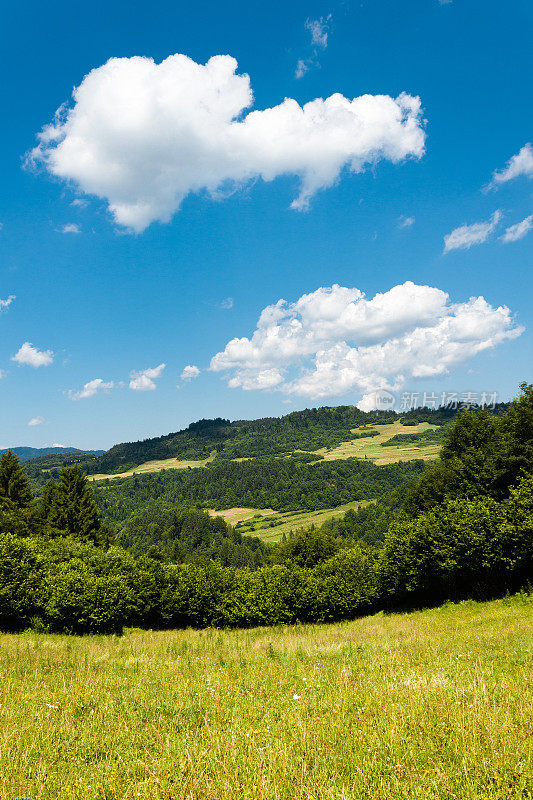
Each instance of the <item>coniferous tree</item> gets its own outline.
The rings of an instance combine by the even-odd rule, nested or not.
[[[25,471],[16,455],[10,449],[0,457],[0,506],[5,509],[25,509],[30,505],[32,497],[29,481]]]
[[[100,522],[92,490],[88,484],[86,476],[77,464],[62,469],[60,482],[49,481],[43,494],[42,503],[42,514],[49,528],[82,541],[101,544],[106,537]]]

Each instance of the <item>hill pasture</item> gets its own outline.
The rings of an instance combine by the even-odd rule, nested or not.
[[[288,537],[290,533],[302,528],[308,528],[314,525],[318,527],[332,517],[343,514],[350,509],[357,509],[374,501],[357,501],[338,506],[334,508],[311,511],[277,512],[271,509],[233,508],[221,511],[209,510],[209,514],[214,517],[221,516],[229,524],[236,526],[240,533],[249,536],[255,536],[266,542],[273,543],[280,541],[284,534]]]
[[[389,441],[393,436],[402,435],[430,430],[436,430],[438,426],[427,423],[420,423],[415,427],[407,427],[399,422],[364,428],[356,428],[351,432],[356,433],[371,430],[377,430],[379,435],[344,442],[332,449],[323,448],[317,451],[326,460],[336,460],[354,457],[371,459],[376,465],[383,465],[397,462],[401,460],[419,459],[428,460],[437,458],[441,445],[437,443],[421,443],[407,442],[398,446],[382,447],[383,443]]]

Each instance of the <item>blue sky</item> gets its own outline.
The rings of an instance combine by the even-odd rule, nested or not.
[[[0,37],[5,81],[1,90],[6,117],[0,154],[4,188],[0,201],[0,360],[1,446],[60,444],[97,448],[177,430],[202,417],[256,418],[311,406],[359,402],[377,389],[424,392],[497,392],[503,400],[515,395],[519,381],[531,378],[532,150],[531,3],[421,0],[408,2],[173,3],[153,3],[27,4],[6,8]],[[293,116],[285,128],[285,97],[300,105],[338,93],[345,98],[333,109],[320,105],[318,123],[291,104]],[[217,63],[228,73],[218,94],[205,94],[215,71],[202,67],[217,54],[237,59],[234,75],[227,59]],[[64,102],[70,109],[56,125],[56,140],[43,140],[31,166],[23,162]],[[234,98],[247,87],[234,76],[247,73],[254,96],[251,110]],[[306,180],[312,184],[307,211],[290,208]],[[401,92],[422,102],[394,122]],[[221,120],[217,102],[240,108],[232,120]],[[258,326],[261,311],[283,298],[286,303]],[[166,80],[156,66],[177,53],[193,62],[169,61]],[[97,71],[75,103],[70,95],[93,69]],[[122,59],[119,73],[103,69],[110,58]],[[197,377],[179,378],[187,364],[199,367]],[[363,146],[354,132],[362,126],[370,142]],[[158,113],[138,112],[139,97]],[[366,105],[350,105],[361,95],[371,96]],[[168,187],[183,200],[168,200]]]

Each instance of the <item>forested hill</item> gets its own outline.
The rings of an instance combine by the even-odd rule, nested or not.
[[[53,454],[63,455],[64,454],[80,453],[87,454],[101,455],[105,452],[101,450],[84,451],[77,448],[58,446],[38,448],[23,446],[0,449],[0,455],[10,450],[18,457],[21,462],[25,462],[34,459],[45,456],[49,456]]]
[[[205,459],[215,452],[217,459],[231,459],[273,456],[300,450],[312,452],[324,447],[332,448],[342,442],[362,436],[362,432],[352,433],[354,428],[366,425],[383,424],[400,420],[407,424],[422,421],[441,425],[454,419],[456,411],[449,409],[418,409],[401,414],[387,411],[363,412],[354,406],[340,406],[308,409],[291,413],[280,418],[265,418],[251,421],[245,420],[231,421],[220,418],[196,421],[183,430],[158,437],[136,442],[117,444],[97,459],[87,465],[87,473],[108,473],[124,471],[148,461],[172,458],[198,460]]]

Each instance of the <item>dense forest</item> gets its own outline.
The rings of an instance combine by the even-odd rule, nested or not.
[[[146,476],[104,485],[99,510],[90,485],[79,465],[68,466],[35,497],[23,466],[11,451],[0,458],[0,628],[14,630],[28,628],[75,633],[120,632],[125,625],[165,627],[192,625],[238,626],[343,619],[373,610],[438,603],[446,599],[493,597],[526,586],[533,576],[533,386],[522,384],[520,397],[495,415],[480,409],[460,413],[445,435],[439,461],[426,468],[416,462],[381,467],[356,459],[308,464],[285,459],[264,458],[238,464],[224,463],[182,473]],[[220,490],[232,505],[236,498],[268,490],[264,505],[309,502],[317,491],[329,502],[343,493],[379,497],[378,502],[314,529],[303,530],[274,548],[240,535],[227,524],[190,505],[222,500],[214,493]]]
[[[309,464],[292,458],[281,459],[267,458],[240,462],[216,462],[204,468],[181,470],[168,470],[95,484],[95,495],[102,517],[112,524],[121,523],[129,514],[156,499],[182,506],[198,506],[217,510],[234,507],[271,508],[278,511],[313,510],[334,507],[351,501],[376,498],[398,486],[413,482],[420,477],[425,467],[423,461],[415,460],[378,467],[369,461],[355,458],[333,461],[321,461]]]

